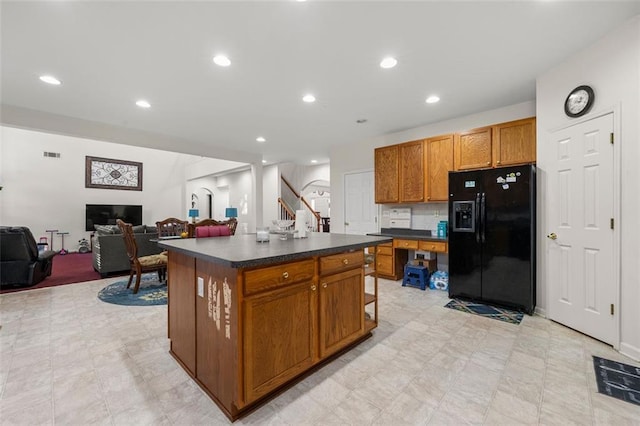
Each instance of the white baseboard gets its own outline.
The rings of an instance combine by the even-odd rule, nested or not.
[[[543,317],[543,318],[547,318],[546,310],[542,308],[536,306],[534,310],[534,315],[537,315]]]
[[[624,355],[629,357],[637,361],[640,361],[640,348],[632,346],[632,345],[625,343],[621,343],[619,352]]]

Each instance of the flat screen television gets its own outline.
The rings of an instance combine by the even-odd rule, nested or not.
[[[133,225],[142,225],[142,205],[115,205],[93,204],[86,204],[86,231],[95,231],[94,225],[116,225],[116,219],[120,219]]]

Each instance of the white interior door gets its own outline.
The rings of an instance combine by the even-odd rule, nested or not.
[[[615,344],[618,316],[617,308],[612,315],[612,307],[618,300],[617,265],[620,261],[614,259],[614,232],[612,225],[614,214],[614,149],[610,138],[613,131],[613,115],[612,113],[551,133],[552,152],[549,165],[546,191],[548,195],[547,202],[547,286],[549,293],[549,317],[554,320],[609,344]]]
[[[345,234],[356,234],[363,235],[369,233],[377,232],[377,206],[374,200],[374,175],[373,171],[365,172],[345,174],[344,184],[345,228]]]

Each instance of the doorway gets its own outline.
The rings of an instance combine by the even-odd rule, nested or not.
[[[619,275],[620,259],[616,257],[614,243],[617,239],[615,228],[615,196],[617,192],[615,176],[614,146],[612,140],[614,116],[612,112],[551,133],[549,140],[551,144],[546,185],[547,202],[546,219],[547,223],[546,236],[546,284],[548,291],[549,318],[611,345],[617,345],[619,332]]]
[[[345,232],[347,234],[355,234],[364,235],[368,233],[373,233],[378,231],[378,207],[375,203],[374,198],[374,171],[365,171],[367,172],[349,173],[345,174],[344,180]]]

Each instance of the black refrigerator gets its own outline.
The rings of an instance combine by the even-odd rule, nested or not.
[[[513,308],[531,314],[535,308],[536,209],[535,165],[527,165],[501,168],[449,173],[449,222],[448,226],[449,264],[449,298],[465,298]]]

